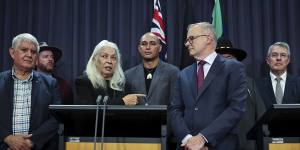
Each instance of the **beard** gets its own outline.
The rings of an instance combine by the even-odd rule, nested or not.
[[[54,68],[54,66],[49,64],[47,65],[39,64],[41,65],[38,65],[37,69],[43,72],[51,74],[53,72]]]

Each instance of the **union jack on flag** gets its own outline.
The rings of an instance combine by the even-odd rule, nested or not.
[[[165,29],[165,25],[163,19],[162,13],[161,12],[161,8],[159,0],[154,0],[154,7],[153,12],[152,23],[151,32],[155,34],[160,39],[163,44],[166,44]],[[165,49],[163,45],[162,52],[161,50],[160,55],[163,60],[166,60],[167,58],[167,54],[166,47]]]

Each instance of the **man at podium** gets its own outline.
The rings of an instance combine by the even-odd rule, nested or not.
[[[294,76],[288,73],[287,74],[287,69],[290,62],[290,58],[291,52],[288,44],[284,42],[276,42],[269,47],[266,59],[267,64],[269,65],[270,71],[268,75],[262,79],[258,80],[257,84],[261,95],[266,107],[267,108],[271,107],[273,103],[274,104],[287,104],[300,103],[300,79],[298,76]]]

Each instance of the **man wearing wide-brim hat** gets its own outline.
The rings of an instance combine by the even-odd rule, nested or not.
[[[39,46],[40,46],[39,57],[37,65],[37,70],[48,74],[52,74],[54,70],[55,63],[60,59],[62,55],[62,51],[58,48],[57,47],[49,46],[48,45],[46,42],[41,42]]]
[[[60,77],[59,77],[55,71],[55,65],[58,60],[62,57],[62,50],[56,47],[52,46],[47,46],[49,45],[45,42],[42,42],[39,44],[40,48],[38,59],[36,65],[37,70],[46,74],[50,75],[56,79],[59,85],[60,92],[63,104],[72,104],[73,98],[72,89],[67,82],[67,81]]]
[[[239,150],[257,150],[259,145],[253,140],[247,140],[247,135],[248,131],[252,128],[255,123],[264,112],[265,110],[265,106],[262,100],[261,96],[260,96],[255,83],[253,79],[249,77],[247,77],[247,81],[248,95],[246,103],[246,110],[242,117],[240,122],[238,123],[239,129],[238,136],[239,134]],[[239,61],[243,60],[247,57],[247,53],[243,50],[238,48],[234,48],[230,40],[226,38],[222,37],[218,40],[216,51],[216,52],[220,54],[224,57],[230,59],[235,59]]]
[[[233,57],[239,61],[240,61],[244,60],[247,56],[247,54],[244,50],[236,48],[233,47],[231,41],[225,38],[220,38],[219,40],[218,38],[217,49],[216,47],[216,52],[220,54],[224,57],[226,58],[230,58],[231,59]]]

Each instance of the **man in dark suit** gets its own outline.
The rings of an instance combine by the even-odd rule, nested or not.
[[[171,103],[169,110],[171,114],[171,125],[175,135],[178,139],[180,146],[185,149],[196,149],[225,150],[223,149],[233,150],[238,149],[237,123],[238,123],[245,109],[245,103],[247,96],[245,66],[240,62],[233,60],[227,60],[215,52],[215,50],[217,43],[214,27],[209,23],[203,22],[201,23],[191,24],[188,28],[187,39],[184,45],[188,48],[189,54],[195,58],[197,62],[187,67],[180,72],[178,76],[178,81],[175,87],[174,95],[172,96]]]
[[[40,46],[40,48],[38,58],[36,63],[36,67],[37,71],[44,73],[53,77],[57,80],[62,101],[62,104],[73,104],[73,94],[72,89],[66,80],[59,76],[55,70],[55,65],[62,55],[62,51],[58,48],[57,47],[49,46],[48,45],[46,42],[41,42],[39,46]]]
[[[136,66],[125,71],[126,82],[125,87],[125,94],[129,94],[123,98],[125,105],[169,105],[170,101],[170,97],[173,93],[174,89],[174,84],[177,77],[177,73],[180,72],[178,68],[170,64],[166,63],[159,58],[159,54],[162,48],[159,38],[155,34],[148,32],[143,35],[140,40],[138,47],[139,52],[142,58],[142,63]],[[168,141],[168,146],[171,150],[172,145],[176,145],[172,143],[172,135],[168,126],[167,136],[169,140]],[[149,124],[145,123],[151,128],[151,123]]]
[[[166,63],[159,59],[159,54],[161,50],[162,46],[161,46],[159,38],[154,34],[149,32],[144,34],[141,38],[138,48],[140,54],[143,59],[142,63],[126,71],[125,72],[126,82],[125,87],[125,91],[128,95],[123,98],[124,103],[127,105],[145,104],[154,105],[168,105],[170,96],[173,90],[175,81],[177,76],[176,76],[179,71],[178,68],[170,64]],[[146,95],[144,99],[142,95]]]
[[[0,76],[0,93],[1,97],[0,104],[0,149],[3,150],[50,150],[57,150],[57,141],[58,143],[57,134],[58,124],[54,117],[49,112],[47,107],[51,104],[60,103],[60,97],[57,84],[55,79],[49,76],[33,71],[39,49],[38,43],[35,37],[25,32],[24,34],[20,34],[13,39],[12,46],[9,50],[10,55],[13,60],[13,65],[12,69],[1,73]]]
[[[242,118],[238,125],[239,129],[238,136],[239,134],[239,150],[254,150],[258,149],[258,145],[257,145],[255,140],[247,140],[247,134],[256,122],[262,116],[265,111],[265,107],[262,99],[260,95],[259,94],[255,81],[251,78],[247,76],[247,88],[248,94],[246,104],[246,110],[242,117]],[[233,47],[231,41],[223,37],[219,39],[218,40],[216,52],[220,54],[224,57],[228,59],[234,59],[239,61],[243,61],[247,56],[247,54],[244,50],[236,48]]]
[[[266,59],[266,61],[270,68],[270,72],[268,76],[258,80],[257,84],[261,95],[264,102],[267,108],[271,107],[273,103],[274,104],[285,104],[300,103],[300,78],[287,73],[287,68],[290,61],[290,49],[288,44],[284,42],[276,42],[269,47]]]

